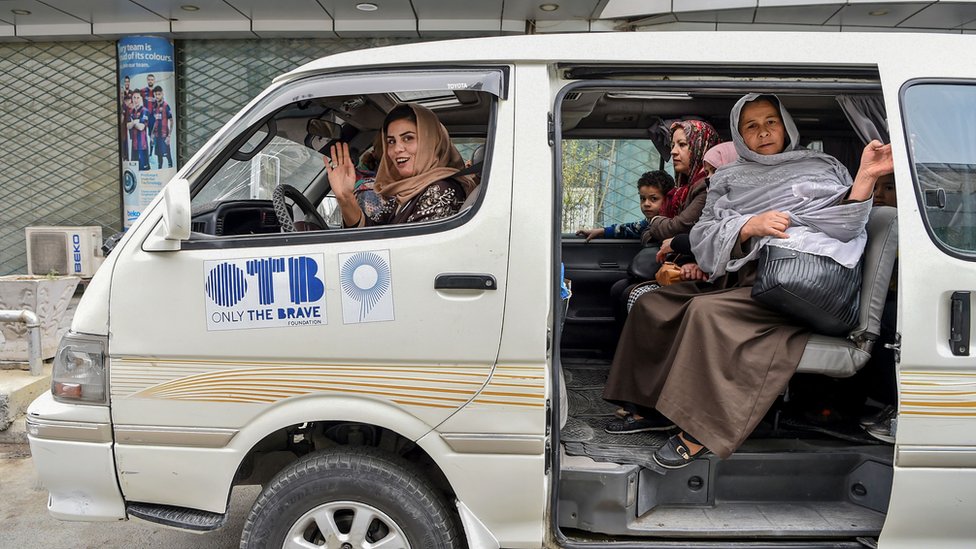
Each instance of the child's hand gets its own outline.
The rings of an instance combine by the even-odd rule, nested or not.
[[[604,233],[604,229],[600,228],[595,229],[581,229],[576,232],[576,236],[585,237],[586,241],[588,242],[595,238],[599,238],[603,237]]]

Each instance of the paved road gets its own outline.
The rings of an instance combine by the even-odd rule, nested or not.
[[[258,493],[258,487],[244,487],[235,489],[227,523],[221,530],[200,535],[164,527],[135,519],[129,521],[102,523],[63,522],[53,518],[47,513],[47,491],[41,486],[32,463],[28,445],[0,445],[0,548],[31,549],[35,548],[52,549],[69,548],[76,549],[141,548],[218,549],[237,548],[246,515]]]

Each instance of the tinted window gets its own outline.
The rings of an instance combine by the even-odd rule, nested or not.
[[[976,251],[976,129],[976,88],[973,84],[921,83],[908,86],[903,93],[906,133],[916,186],[925,222],[934,238],[951,252],[969,255]]]

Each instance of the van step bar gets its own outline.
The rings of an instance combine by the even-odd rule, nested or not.
[[[751,441],[725,461],[712,456],[696,460],[684,468],[660,472],[633,464],[596,461],[586,456],[561,455],[558,516],[559,527],[594,534],[706,539],[757,538],[873,538],[880,533],[887,510],[892,481],[891,447],[818,447],[817,441],[781,441],[777,449],[770,441]],[[749,446],[766,446],[766,451],[750,451]]]
[[[221,528],[226,522],[227,518],[226,514],[220,514],[194,509],[165,505],[133,502],[127,504],[126,510],[129,515],[143,520],[177,528],[195,531],[211,531]]]

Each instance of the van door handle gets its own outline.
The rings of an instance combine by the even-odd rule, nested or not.
[[[970,334],[970,292],[966,291],[957,291],[952,294],[950,304],[950,332],[949,343],[952,354],[956,356],[969,356]]]
[[[497,282],[494,276],[489,274],[474,274],[444,273],[436,276],[434,283],[435,290],[454,290],[458,289],[485,290],[497,290]]]

